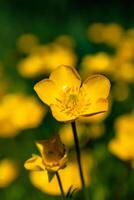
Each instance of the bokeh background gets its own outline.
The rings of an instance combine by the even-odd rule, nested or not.
[[[71,0],[52,0],[46,1],[40,0],[36,1],[32,0],[1,0],[0,3],[0,199],[5,200],[45,200],[61,199],[57,187],[55,180],[48,184],[47,178],[45,172],[43,175],[36,172],[29,172],[24,169],[24,162],[30,157],[32,153],[38,153],[34,142],[39,139],[45,139],[58,132],[68,148],[70,159],[70,164],[61,178],[64,186],[67,190],[68,185],[78,188],[78,192],[74,195],[74,199],[78,200],[82,198],[80,189],[80,184],[75,162],[73,141],[72,141],[70,124],[58,123],[52,116],[49,109],[40,101],[33,89],[34,84],[43,78],[48,77],[51,71],[59,65],[64,64],[76,67],[84,80],[89,74],[99,73],[103,74],[109,78],[112,86],[109,101],[110,103],[109,110],[106,114],[88,119],[84,119],[77,121],[80,142],[82,150],[82,163],[84,170],[88,194],[92,200],[134,200],[134,125],[133,99],[134,95],[134,0],[89,1]]]

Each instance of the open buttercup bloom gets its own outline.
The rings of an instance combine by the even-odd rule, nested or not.
[[[67,158],[67,153],[64,145],[61,141],[59,135],[56,135],[51,138],[46,140],[41,140],[37,142],[36,141],[36,145],[39,150],[41,154],[41,156],[36,155],[32,155],[32,158],[28,159],[25,163],[24,165],[26,169],[31,170],[45,170],[45,169],[49,171],[55,172],[59,170],[60,169],[64,168],[66,166]]]
[[[58,121],[72,121],[80,117],[81,116],[90,116],[107,111],[108,109],[108,102],[107,98],[109,94],[110,87],[110,83],[108,79],[104,76],[99,74],[90,76],[82,83],[84,84],[81,83],[81,79],[79,75],[75,69],[72,67],[63,65],[58,67],[50,74],[49,79],[44,79],[36,84],[34,88],[41,100],[50,107],[53,115]]]

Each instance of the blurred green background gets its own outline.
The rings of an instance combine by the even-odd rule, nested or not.
[[[101,120],[85,122],[81,125],[86,127],[83,132],[90,135],[82,137],[82,148],[87,150],[92,163],[89,170],[89,176],[90,182],[87,188],[87,192],[92,200],[134,200],[134,152],[133,148],[134,144],[134,129],[132,125],[134,122],[133,106],[134,90],[134,31],[134,4],[133,0],[90,1],[70,0],[51,0],[47,1],[39,0],[1,0],[0,5],[0,107],[0,199],[5,200],[44,200],[61,199],[61,197],[45,193],[33,186],[29,178],[29,172],[24,169],[24,161],[29,158],[31,154],[37,152],[34,142],[39,139],[45,139],[59,131],[64,124],[57,122],[52,116],[50,111],[39,99],[33,89],[35,83],[45,77],[47,77],[54,67],[61,64],[74,64],[84,78],[91,73],[101,73],[107,76],[110,80],[112,84],[112,88],[110,98],[110,107],[108,115]],[[127,137],[121,137],[121,140],[126,146],[119,149],[110,150],[109,145],[113,138],[117,137],[118,132],[122,132],[121,127],[129,132]],[[16,163],[8,170],[8,162],[2,167],[2,161],[6,159],[11,160]],[[82,199],[81,190],[74,197],[74,199]],[[116,122],[120,116],[125,116],[122,122]],[[89,59],[84,59],[86,55],[93,55]],[[95,29],[90,28],[95,24],[99,24]],[[96,129],[92,128],[94,124],[100,128]],[[74,147],[69,147],[71,153]],[[105,30],[106,26],[113,27]],[[52,59],[55,64],[48,62]],[[120,148],[120,142],[116,144]],[[44,60],[40,63],[39,58]],[[105,36],[101,39],[101,34]],[[86,138],[88,142],[83,141]],[[92,69],[89,68],[92,64]],[[106,37],[108,38],[105,42]],[[99,55],[98,57],[93,57]]]

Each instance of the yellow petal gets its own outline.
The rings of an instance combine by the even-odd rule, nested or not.
[[[67,87],[74,87],[78,86],[79,87],[81,83],[81,80],[79,75],[75,69],[75,68],[69,66],[65,66],[64,65],[57,67],[51,74],[49,78],[55,83],[58,88],[63,89]]]
[[[34,89],[40,98],[45,104],[50,105],[52,103],[53,103],[56,92],[56,88],[55,85],[51,80],[47,79],[43,79],[43,80],[39,82],[36,84],[35,83]]]
[[[83,112],[82,116],[93,116],[107,111],[108,109],[108,100],[106,99],[98,99],[98,100],[92,103],[91,102],[91,106],[90,104],[85,111],[86,112]]]
[[[61,111],[61,110],[58,106],[52,105],[50,106],[52,113],[53,117],[58,121],[60,121],[65,122],[74,120],[77,118],[75,116],[71,116],[71,115],[66,113],[66,112]]]
[[[45,168],[43,164],[42,159],[41,157],[37,155],[33,155],[32,158],[28,159],[24,164],[24,167],[28,170],[35,170],[36,171],[37,170],[38,171],[46,169]]]
[[[87,97],[92,100],[101,99],[99,98],[104,98],[104,99],[108,97],[110,89],[110,82],[105,76],[101,75],[93,75],[91,76],[85,80],[81,88],[81,90],[84,90],[85,92]]]
[[[46,169],[53,171],[57,171],[57,170],[62,168],[65,167],[67,160],[67,155],[66,150],[64,145],[61,141],[59,135],[55,134],[54,136],[49,139],[45,140],[41,140],[37,142],[36,141],[36,146],[37,146],[42,156],[44,165]]]
[[[65,148],[60,139],[59,135],[57,134],[54,135],[54,136],[49,139],[37,141],[36,144],[36,145],[45,161],[46,162],[53,162],[58,161],[63,157],[65,152]]]

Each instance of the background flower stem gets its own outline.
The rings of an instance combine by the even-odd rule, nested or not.
[[[55,173],[57,178],[60,189],[62,197],[63,200],[66,200],[65,194],[63,188],[62,184],[59,173],[58,172],[58,171]]]
[[[77,159],[79,170],[80,176],[82,187],[84,192],[85,200],[89,200],[89,198],[87,196],[85,189],[85,183],[83,174],[82,169],[81,162],[80,147],[77,133],[76,124],[74,120],[71,124],[72,126],[73,133],[75,144],[76,153]]]

